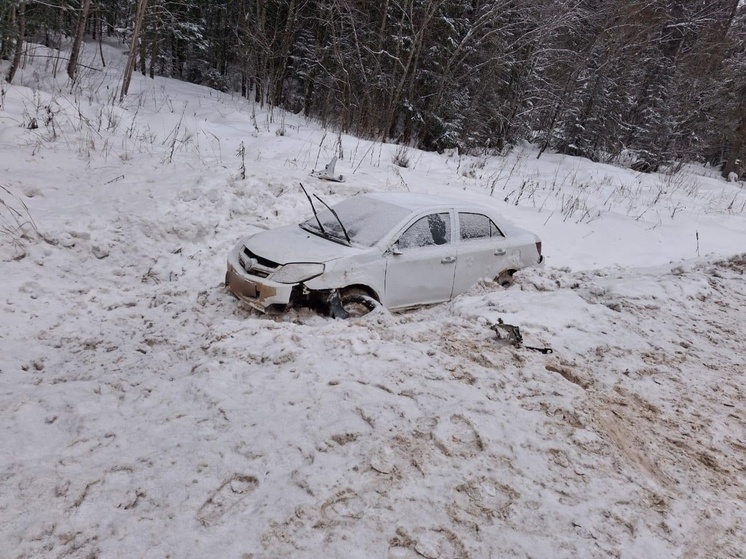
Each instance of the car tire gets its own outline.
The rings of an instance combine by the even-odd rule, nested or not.
[[[343,308],[348,314],[350,318],[356,318],[367,314],[377,308],[380,304],[376,299],[372,297],[365,291],[359,288],[347,288],[341,292],[341,303]]]
[[[515,272],[514,270],[506,270],[501,272],[495,280],[499,285],[506,289],[510,287],[514,284],[514,278],[513,276]]]

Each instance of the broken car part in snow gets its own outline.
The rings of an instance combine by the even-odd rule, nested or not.
[[[323,171],[317,171],[313,170],[310,174],[315,177],[323,180],[335,182],[345,182],[345,177],[342,175],[335,175],[335,167],[337,159],[335,155],[330,162],[325,167]]]
[[[536,347],[523,345],[523,337],[518,326],[507,324],[500,318],[499,318],[497,323],[490,326],[491,329],[497,334],[498,340],[502,341],[506,345],[511,345],[515,347],[521,347],[529,350],[536,351],[543,354],[552,354],[554,349],[547,347]]]

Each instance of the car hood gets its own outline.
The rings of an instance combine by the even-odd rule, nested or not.
[[[258,256],[279,264],[285,264],[293,262],[325,262],[349,255],[360,250],[337,243],[310,233],[304,230],[297,225],[292,225],[275,229],[264,231],[245,239],[243,243],[251,252]]]

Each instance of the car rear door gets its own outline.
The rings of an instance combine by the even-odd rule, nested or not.
[[[457,228],[458,236],[458,250],[453,292],[453,296],[465,292],[481,279],[493,279],[504,270],[510,268],[510,260],[513,255],[508,240],[494,222],[488,216],[478,212],[458,212]]]
[[[423,304],[442,302],[450,299],[453,288],[457,252],[452,233],[453,227],[453,212],[439,211],[420,217],[407,227],[393,244],[386,257],[385,304],[388,308],[395,308]]]

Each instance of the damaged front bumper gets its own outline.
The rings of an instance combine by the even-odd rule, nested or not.
[[[283,284],[259,277],[251,275],[245,271],[239,259],[240,251],[240,246],[229,252],[225,282],[226,287],[240,300],[252,307],[262,312],[266,312],[272,306],[286,306],[290,303],[293,290],[298,285],[292,284]]]

